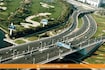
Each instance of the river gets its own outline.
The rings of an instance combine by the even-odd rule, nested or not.
[[[0,32],[0,49],[3,48],[10,46],[11,46],[13,45],[3,40],[5,38],[5,34],[1,29]]]

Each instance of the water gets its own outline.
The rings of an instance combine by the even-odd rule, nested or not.
[[[4,41],[3,39],[5,38],[5,34],[1,29],[0,31],[0,49],[3,48],[10,46],[11,46],[13,45],[9,43]]]
[[[3,38],[4,40],[4,35],[5,35],[3,31],[0,30],[0,48],[3,47],[4,43]]]

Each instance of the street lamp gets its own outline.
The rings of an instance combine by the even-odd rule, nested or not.
[[[33,58],[33,64],[35,64],[35,58]]]
[[[40,43],[42,49],[42,40]]]
[[[31,52],[31,56],[34,48],[32,47]]]
[[[42,45],[42,40],[40,43],[41,47],[39,49],[42,53],[42,48],[43,50]]]
[[[28,53],[30,50],[30,46],[28,44]]]
[[[61,51],[63,50],[59,49],[59,58],[62,59],[61,53],[63,52]]]
[[[49,52],[47,55],[47,62],[49,59]]]
[[[2,55],[0,58],[0,64],[2,60]]]

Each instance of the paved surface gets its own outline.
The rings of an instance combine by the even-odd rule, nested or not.
[[[71,54],[87,47],[89,47],[94,46],[98,44],[103,43],[104,40],[105,42],[105,37],[96,39],[94,40],[96,41],[92,40],[87,40],[90,38],[94,35],[97,29],[97,26],[94,20],[91,16],[87,14],[87,13],[91,12],[88,10],[78,10],[74,11],[74,12],[72,16],[73,20],[73,22],[70,27],[66,29],[61,33],[55,36],[46,38],[33,42],[32,42],[25,44],[17,46],[6,48],[0,50],[0,57],[1,55],[0,60],[1,58],[0,62],[3,63],[17,63],[15,64],[20,63],[18,64],[23,63],[46,63],[56,59],[61,58],[66,55]],[[71,49],[68,49],[61,47],[60,48],[55,45],[56,42],[60,42],[59,41],[65,42],[69,44],[70,42],[71,44]],[[74,32],[73,31],[77,28],[78,24],[78,16],[81,14],[85,14],[85,16],[83,16],[83,23],[82,27],[78,30]],[[42,49],[43,49],[43,51],[39,50]]]
[[[48,62],[50,62],[50,60],[54,60],[55,57],[56,59],[64,56],[65,55],[71,54],[80,50],[81,48],[82,47],[79,48],[78,46],[78,50],[75,49],[69,50],[62,47],[62,48],[57,47],[53,47],[49,49],[42,52],[35,52],[32,54],[25,56],[25,57],[14,60],[12,60],[5,63],[15,63],[13,64],[18,63],[19,64],[23,63],[27,64],[28,63],[43,63],[41,64]],[[99,42],[95,43],[97,42],[90,43],[90,44],[89,46],[87,42],[85,45],[87,47],[88,46],[92,47],[90,46],[96,46],[97,44],[103,42],[99,40]],[[85,48],[85,47],[84,46],[84,48]],[[52,51],[52,52],[51,53],[51,51]],[[60,51],[60,52],[59,53],[59,51]],[[42,62],[43,61],[45,62]]]
[[[28,55],[27,54],[24,56],[22,55],[22,57],[14,60],[11,60],[5,63],[40,63],[42,61],[49,59],[49,58],[52,58],[56,56],[60,56],[62,54],[68,52],[68,51],[70,52],[68,49],[65,49],[66,48],[52,47],[52,48],[50,48],[42,52],[39,51],[39,52],[34,52],[29,55]],[[94,30],[96,30],[96,27],[95,27],[96,25],[94,23],[91,23],[93,21],[89,22],[89,20],[87,19],[90,18],[89,15],[88,18],[85,16],[85,18],[84,19],[85,21],[83,21],[87,23],[87,25],[90,25],[89,28],[88,28],[89,30],[87,30],[88,33],[87,33],[87,39],[89,35],[90,38],[91,34],[94,34],[95,31]],[[82,36],[82,39],[84,39],[85,40],[85,37]],[[71,52],[72,54],[73,52],[76,51],[75,49],[73,52]],[[83,30],[85,29],[86,30],[87,28],[86,29],[85,28]],[[90,25],[90,23],[92,24]],[[91,26],[93,26],[93,28]],[[93,29],[94,27],[95,29]],[[92,33],[91,31],[93,31]],[[74,40],[75,42],[76,40]],[[53,52],[51,52],[52,50]],[[81,37],[80,40],[81,40]],[[58,50],[60,50],[58,51]],[[76,22],[75,23],[76,23]],[[89,23],[89,24],[88,24]],[[92,28],[92,29],[91,28]],[[84,33],[85,34],[85,33]],[[54,46],[54,45],[53,46]],[[51,47],[51,46],[50,46]],[[20,61],[20,62],[19,62]]]
[[[40,50],[38,49],[44,46],[48,47],[50,45],[55,43],[60,40],[63,40],[62,37],[63,36],[69,33],[75,29],[77,24],[76,23],[72,23],[74,24],[70,26],[71,27],[66,29],[68,30],[66,30],[60,34],[59,34],[56,36],[51,37],[44,39],[33,42],[21,45],[17,46],[10,47],[6,48],[0,50],[0,57],[1,55],[3,60],[4,60],[11,59],[13,55],[20,54],[22,54],[23,52],[23,54],[31,50]],[[75,12],[73,18],[77,17],[77,14],[80,14],[77,12]],[[5,58],[6,58],[7,59],[5,59]]]

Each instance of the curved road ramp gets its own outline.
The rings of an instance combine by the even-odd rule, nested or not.
[[[96,23],[92,17],[87,13],[91,13],[93,11],[85,10],[75,10],[72,16],[73,20],[72,24],[67,28],[59,34],[58,34],[55,36],[50,37],[38,40],[39,41],[36,41],[24,44],[16,46],[14,46],[6,48],[0,49],[0,61],[1,63],[16,64],[30,64],[35,63],[42,64],[50,62],[57,59],[61,59],[66,56],[70,54],[72,54],[81,50],[85,50],[85,49],[90,47],[92,46],[96,46],[96,45],[104,43],[105,39],[105,37],[97,38],[99,39],[94,39],[90,40],[91,37],[95,34],[97,30],[97,26]],[[82,27],[77,30],[78,23],[78,19],[79,15],[82,15],[80,14],[84,14],[83,19]],[[88,49],[91,50],[93,49]]]

